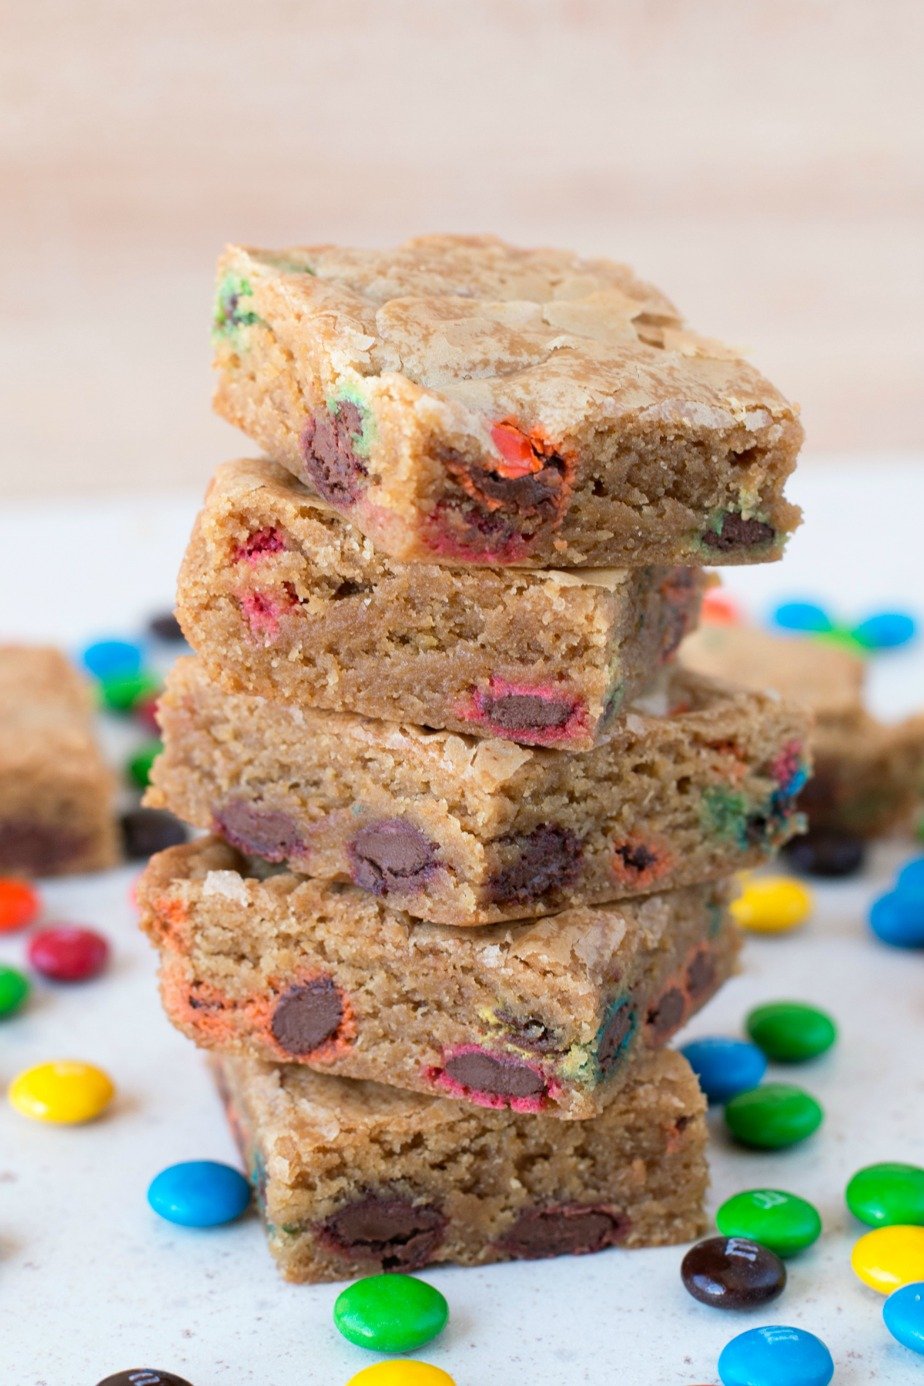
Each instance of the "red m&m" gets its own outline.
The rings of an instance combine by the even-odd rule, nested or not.
[[[43,976],[54,981],[71,982],[88,980],[98,976],[108,962],[109,948],[107,940],[95,931],[81,926],[63,925],[42,929],[31,938],[27,951],[30,964]]]

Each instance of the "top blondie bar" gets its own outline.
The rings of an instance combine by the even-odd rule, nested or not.
[[[271,251],[232,246],[220,257],[214,331],[218,383],[215,408],[356,525],[380,552],[404,561],[536,567],[634,566],[652,563],[741,564],[777,559],[801,515],[782,495],[803,437],[796,409],[736,353],[689,330],[669,300],[623,265],[553,250],[521,250],[492,237],[427,236],[383,252],[318,245]]]

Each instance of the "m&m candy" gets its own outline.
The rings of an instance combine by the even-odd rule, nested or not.
[[[717,1104],[725,1103],[739,1093],[755,1088],[765,1076],[767,1060],[763,1052],[754,1044],[730,1037],[707,1037],[692,1041],[681,1047],[681,1052],[690,1064],[708,1101]]]
[[[810,915],[813,903],[811,892],[799,881],[786,877],[764,877],[749,880],[745,885],[741,895],[731,903],[730,909],[733,917],[740,926],[750,931],[771,933],[784,932],[802,925]]]
[[[106,939],[94,930],[79,926],[58,925],[41,930],[30,939],[27,951],[29,962],[43,977],[60,982],[88,981],[100,974],[107,964],[109,953],[109,945]]]
[[[81,661],[89,673],[101,680],[113,677],[130,677],[138,673],[143,664],[143,652],[139,644],[119,639],[103,639],[87,645],[81,653]]]
[[[171,812],[142,806],[124,812],[120,821],[125,855],[130,860],[145,860],[155,853],[172,846],[184,843],[189,835],[185,826]]]
[[[345,1386],[456,1386],[454,1378],[444,1371],[429,1364],[411,1360],[395,1360],[388,1362],[380,1362],[365,1368],[351,1377]]]
[[[780,603],[773,610],[771,619],[778,627],[791,631],[810,634],[826,633],[834,630],[834,623],[826,610],[819,604],[806,600],[793,600]]]
[[[176,617],[172,611],[164,611],[151,617],[148,623],[148,631],[152,637],[165,643],[184,643],[184,638],[182,630]]]
[[[243,1215],[251,1202],[251,1188],[247,1179],[236,1168],[219,1162],[202,1160],[179,1163],[162,1170],[150,1184],[147,1197],[151,1208],[166,1220],[179,1225],[199,1228],[219,1226],[234,1221]]]
[[[902,886],[879,897],[871,907],[869,919],[871,930],[881,941],[894,947],[915,949],[924,947],[924,889],[914,886]]]
[[[783,848],[783,853],[789,865],[795,870],[807,875],[823,878],[836,879],[854,875],[863,867],[866,856],[866,844],[863,839],[839,829],[819,827],[812,829],[790,840]]]
[[[890,1225],[878,1228],[865,1234],[855,1243],[851,1255],[851,1265],[858,1278],[877,1292],[886,1294],[906,1284],[924,1279],[924,1226]]]
[[[333,1312],[334,1323],[342,1335],[355,1344],[378,1352],[397,1353],[413,1351],[431,1341],[443,1331],[448,1320],[448,1305],[443,1295],[432,1286],[413,1276],[392,1273],[364,1277],[346,1288],[337,1298]]]
[[[872,1227],[896,1225],[924,1225],[924,1168],[915,1165],[895,1162],[883,1162],[864,1167],[853,1175],[846,1188],[845,1195],[847,1206],[856,1218]]]
[[[100,680],[100,689],[103,705],[111,711],[125,713],[133,711],[137,704],[156,694],[160,688],[160,680],[153,674],[141,670],[135,673],[111,675]]]
[[[822,1341],[812,1333],[791,1326],[773,1325],[749,1330],[739,1335],[726,1345],[719,1358],[718,1371],[722,1386],[827,1386],[834,1376],[834,1362],[828,1349]]]
[[[8,1016],[14,1014],[22,1007],[28,996],[30,989],[30,984],[26,976],[15,968],[0,966],[0,1017]]]
[[[914,639],[917,633],[917,622],[908,612],[889,610],[873,614],[855,625],[851,633],[854,639],[865,649],[876,650],[895,649],[908,643]]]
[[[684,1256],[681,1266],[681,1278],[684,1286],[693,1298],[712,1307],[736,1310],[757,1308],[777,1298],[785,1287],[787,1275],[782,1260],[770,1249],[752,1240],[738,1237],[713,1237],[697,1243]]]
[[[788,1084],[769,1083],[738,1095],[729,1101],[724,1108],[724,1117],[729,1131],[741,1143],[755,1148],[778,1149],[788,1147],[806,1139],[816,1131],[823,1121],[823,1112],[819,1103],[802,1089]]]
[[[899,1343],[917,1353],[924,1354],[924,1278],[920,1281],[910,1283],[890,1293],[883,1306],[883,1318],[888,1330]]]
[[[96,1386],[190,1386],[189,1382],[172,1373],[150,1368],[140,1367],[127,1369],[106,1377],[103,1381],[99,1382]]]
[[[40,910],[41,904],[39,895],[28,882],[12,877],[0,877],[0,933],[14,932],[26,927],[34,921]]]
[[[128,777],[135,785],[142,789],[146,788],[149,782],[151,769],[154,762],[164,748],[160,739],[151,739],[132,754],[128,760],[126,768]]]
[[[716,1226],[726,1236],[747,1237],[767,1247],[781,1257],[789,1257],[811,1246],[820,1236],[822,1224],[818,1211],[811,1203],[795,1195],[777,1189],[755,1189],[741,1192],[726,1200],[716,1212]]]
[[[781,1001],[764,1004],[753,1009],[746,1018],[745,1027],[750,1038],[769,1059],[783,1063],[798,1063],[817,1057],[832,1047],[838,1035],[834,1021],[825,1012],[801,1002]]]
[[[920,890],[924,892],[924,857],[918,857],[906,864],[899,872],[896,883],[896,888],[900,891]]]
[[[22,1114],[34,1119],[54,1124],[81,1124],[95,1119],[109,1106],[115,1091],[112,1081],[104,1071],[93,1065],[78,1061],[65,1060],[44,1063],[23,1071],[9,1084],[8,1097],[11,1105]]]

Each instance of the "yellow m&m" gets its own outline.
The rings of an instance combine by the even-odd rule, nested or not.
[[[737,923],[742,927],[751,931],[769,933],[784,932],[797,927],[804,923],[811,912],[813,901],[811,893],[802,883],[794,879],[780,876],[750,879],[746,881],[741,895],[731,903],[730,910]]]
[[[422,1362],[409,1360],[393,1360],[378,1363],[365,1368],[349,1379],[346,1386],[455,1386],[454,1379],[441,1369]]]
[[[103,1112],[112,1100],[115,1090],[111,1080],[104,1071],[90,1064],[78,1061],[64,1060],[40,1064],[22,1072],[10,1084],[8,1095],[11,1105],[22,1114],[33,1119],[58,1124],[78,1124],[92,1120]]]
[[[860,1280],[881,1294],[888,1294],[905,1285],[924,1280],[924,1226],[892,1225],[875,1229],[861,1237],[854,1245],[851,1256],[851,1266]]]

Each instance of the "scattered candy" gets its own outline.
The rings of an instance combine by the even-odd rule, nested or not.
[[[96,1385],[99,1386],[190,1386],[190,1382],[171,1373],[151,1368],[132,1368],[112,1374]]]
[[[825,609],[818,604],[808,601],[787,601],[777,605],[771,615],[772,622],[782,629],[806,633],[826,633],[834,630],[834,622]]]
[[[116,1091],[107,1073],[93,1065],[78,1061],[65,1060],[43,1063],[22,1072],[9,1085],[8,1097],[12,1106],[23,1115],[38,1120],[56,1124],[78,1124],[94,1120],[108,1107]]]
[[[806,1139],[818,1129],[823,1120],[823,1111],[819,1103],[802,1089],[788,1084],[770,1083],[738,1095],[728,1102],[724,1110],[725,1121],[731,1133],[739,1142],[752,1147],[764,1149],[778,1149],[787,1147]]]
[[[334,1323],[340,1333],[352,1343],[378,1352],[397,1353],[412,1351],[430,1342],[442,1332],[448,1320],[448,1305],[443,1295],[428,1283],[409,1275],[391,1273],[364,1277],[346,1288],[337,1298],[333,1312]]]
[[[162,742],[158,739],[147,742],[130,757],[126,766],[128,778],[141,789],[146,788],[149,782],[151,769],[154,762],[163,749]]]
[[[737,1236],[749,1238],[767,1247],[784,1259],[805,1249],[817,1240],[822,1230],[821,1218],[816,1208],[804,1199],[780,1190],[756,1189],[742,1192],[725,1201],[716,1212],[716,1226],[726,1236]]]
[[[759,1307],[777,1298],[785,1287],[787,1276],[785,1266],[777,1254],[753,1240],[737,1237],[713,1237],[696,1244],[684,1256],[681,1266],[681,1279],[690,1296],[705,1304],[722,1309],[741,1310]]]
[[[28,882],[13,877],[0,877],[0,933],[15,932],[30,925],[38,915],[41,904],[39,895]]]
[[[914,949],[924,948],[924,889],[903,886],[879,897],[871,907],[869,921],[872,932],[883,942],[894,947]]]
[[[134,676],[141,670],[143,659],[143,651],[138,644],[119,639],[107,639],[92,643],[83,650],[81,660],[85,668],[96,678],[102,680],[113,677]]]
[[[924,1226],[889,1225],[878,1228],[865,1234],[855,1243],[851,1255],[851,1266],[860,1280],[879,1293],[886,1294],[905,1285],[924,1279]]]
[[[135,704],[132,710],[133,715],[144,729],[153,738],[160,738],[160,728],[157,716],[157,711],[159,704],[159,698],[156,694],[144,698]]]
[[[62,982],[86,981],[94,978],[105,968],[109,955],[109,944],[102,935],[86,927],[62,925],[43,929],[30,939],[27,951],[29,962],[43,976],[51,980]]]
[[[166,643],[184,643],[184,637],[178,621],[172,611],[155,614],[148,622],[148,631],[153,637]]]
[[[104,706],[112,711],[125,713],[133,711],[138,704],[156,694],[160,687],[160,680],[152,674],[142,670],[134,674],[114,675],[100,680],[101,695]]]
[[[811,911],[814,900],[810,892],[800,881],[785,877],[763,877],[747,881],[740,896],[731,903],[731,913],[740,926],[754,932],[784,932],[804,924]]]
[[[0,1017],[12,1015],[21,1008],[28,996],[30,989],[30,984],[26,976],[14,968],[3,966],[0,969]]]
[[[866,858],[866,844],[864,840],[844,831],[832,828],[814,828],[788,842],[783,850],[788,863],[796,870],[806,875],[832,879],[850,876],[861,870]]]
[[[701,619],[703,623],[710,624],[730,625],[741,623],[742,615],[740,608],[728,594],[721,588],[707,590],[702,599],[701,610]]]
[[[924,1280],[910,1283],[896,1290],[888,1296],[883,1306],[883,1318],[888,1330],[900,1344],[919,1354],[924,1354]]]
[[[896,883],[896,888],[899,892],[924,890],[924,857],[918,857],[906,864],[899,872]]]
[[[719,1358],[718,1370],[722,1386],[827,1386],[834,1376],[834,1362],[825,1344],[815,1335],[794,1327],[773,1325],[752,1329],[739,1335],[726,1345]]]
[[[147,1196],[151,1208],[166,1220],[183,1226],[201,1228],[218,1226],[234,1221],[243,1215],[251,1202],[251,1188],[247,1179],[235,1168],[216,1161],[190,1161],[173,1165],[161,1171],[150,1184]]]
[[[174,815],[165,810],[140,807],[128,811],[120,817],[124,851],[128,860],[143,860],[168,847],[184,843],[188,837],[188,830]]]
[[[908,643],[914,639],[917,633],[917,623],[910,614],[900,611],[885,611],[871,615],[853,627],[852,632],[853,638],[864,648],[871,650],[895,649]]]
[[[745,1027],[750,1038],[770,1060],[785,1063],[799,1063],[819,1056],[831,1048],[837,1037],[837,1028],[831,1017],[819,1009],[803,1003],[781,1001],[762,1005],[751,1010],[746,1018]]]
[[[455,1386],[454,1378],[441,1369],[422,1362],[409,1360],[395,1360],[388,1362],[381,1362],[365,1368],[350,1378],[345,1386]]]
[[[924,1224],[924,1168],[915,1165],[895,1162],[882,1162],[865,1167],[855,1173],[847,1185],[845,1196],[848,1208],[858,1220],[872,1227]]]
[[[767,1058],[756,1045],[739,1039],[724,1037],[709,1037],[693,1041],[681,1047],[681,1052],[690,1064],[709,1103],[723,1104],[737,1094],[752,1090],[762,1081],[767,1069]]]

